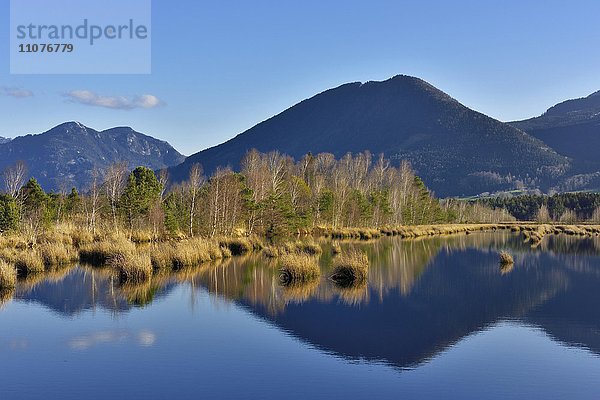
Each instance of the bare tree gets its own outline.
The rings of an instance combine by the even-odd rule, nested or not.
[[[203,171],[201,165],[196,163],[191,166],[188,183],[188,188],[190,200],[189,215],[189,236],[192,237],[194,236],[194,219],[196,212],[197,202],[198,196],[204,180],[203,177]]]
[[[161,169],[159,172],[158,180],[161,186],[161,190],[160,195],[159,197],[161,202],[164,200],[164,196],[166,192],[169,177],[168,170],[166,169]]]
[[[125,184],[127,173],[127,165],[124,161],[110,165],[106,172],[105,183],[104,182],[107,197],[110,205],[114,229],[118,232],[117,206],[118,201],[122,194]]]
[[[596,223],[600,223],[600,206],[598,206],[594,211],[591,218],[591,222]]]
[[[88,224],[88,228],[94,235],[96,232],[96,223],[99,210],[100,199],[99,180],[99,172],[95,167],[92,172],[92,180],[90,188],[88,198],[89,196],[88,202],[86,202],[86,211]]]
[[[18,161],[13,167],[9,167],[4,170],[3,175],[5,187],[7,194],[16,199],[19,193],[21,188],[25,182],[27,171],[26,165],[24,161]]]

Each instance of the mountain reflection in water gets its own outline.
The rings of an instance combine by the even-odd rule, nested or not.
[[[311,345],[344,358],[381,361],[399,368],[413,368],[464,338],[506,320],[511,320],[542,329],[555,340],[600,354],[600,309],[594,306],[600,303],[600,238],[547,237],[541,245],[533,249],[519,235],[508,232],[497,232],[406,240],[387,238],[371,242],[342,242],[342,248],[357,247],[366,250],[370,260],[369,283],[355,287],[339,287],[327,279],[332,259],[329,242],[323,241],[324,252],[321,257],[322,279],[301,285],[280,286],[276,261],[255,255],[230,259],[220,263],[153,277],[152,281],[141,285],[118,286],[108,271],[78,266],[19,282],[16,292],[5,296],[2,301],[7,302],[13,294],[17,302],[35,302],[65,317],[76,318],[79,314],[101,308],[117,316],[136,307],[149,307],[167,297],[180,285],[190,285],[190,308],[198,291],[207,291],[216,297],[235,302],[246,310]],[[149,334],[113,332],[102,336],[73,338],[73,347],[90,346],[102,340],[137,340],[141,343],[153,343]],[[516,258],[513,268],[500,268],[498,261],[498,250],[507,249]]]

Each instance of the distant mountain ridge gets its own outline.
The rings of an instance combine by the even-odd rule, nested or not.
[[[0,135],[0,144],[3,144],[8,142],[12,140],[9,138],[1,137]]]
[[[252,148],[265,152],[277,150],[297,158],[307,153],[331,152],[338,158],[349,152],[361,152],[367,150],[375,154],[383,153],[396,162],[402,159],[409,160],[428,186],[441,196],[470,195],[488,191],[509,189],[520,186],[548,188],[556,178],[564,175],[570,166],[570,161],[539,140],[520,130],[467,108],[445,93],[419,78],[400,75],[382,82],[350,83],[328,90],[301,102],[220,145],[205,150],[188,157],[184,163],[169,170],[173,181],[185,180],[193,163],[201,163],[208,174],[220,166],[230,166],[237,170],[241,158]]]
[[[563,185],[562,190],[600,189],[600,180],[598,176],[600,169],[600,118],[600,90],[586,97],[564,101],[550,108],[541,116],[521,121],[509,122],[512,126],[522,130],[543,141],[561,154],[571,158],[574,167],[575,179],[570,179],[571,184]]]
[[[73,186],[83,190],[90,186],[95,169],[101,180],[107,167],[116,162],[126,162],[130,168],[144,166],[157,170],[182,163],[185,158],[168,143],[140,133],[129,127],[118,127],[101,131],[97,131],[78,122],[68,122],[59,125],[42,134],[21,136],[0,145],[0,171],[22,160],[27,164],[28,176],[34,176],[46,190],[56,190],[62,187],[69,188]]]

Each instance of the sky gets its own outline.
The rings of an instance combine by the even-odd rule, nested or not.
[[[412,75],[424,79],[469,107],[503,121],[523,119],[539,115],[551,106],[566,99],[583,97],[600,89],[600,31],[598,27],[599,1],[466,1],[308,0],[296,1],[256,0],[250,1],[152,0],[152,62],[150,75],[11,75],[9,63],[9,1],[2,0],[0,10],[0,136],[11,137],[31,133],[41,133],[62,122],[75,120],[99,130],[117,126],[131,126],[136,130],[169,142],[183,154],[188,155],[223,142],[300,101],[325,90],[349,82],[387,79],[398,74]]]

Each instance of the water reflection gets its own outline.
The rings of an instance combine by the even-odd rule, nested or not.
[[[156,335],[154,332],[147,330],[142,330],[136,333],[120,330],[122,331],[101,331],[93,332],[83,335],[74,337],[68,340],[68,345],[71,349],[79,351],[87,350],[93,347],[100,346],[106,344],[124,342],[136,344],[143,347],[150,347],[156,342]]]
[[[235,302],[254,314],[318,348],[352,359],[383,361],[400,368],[410,368],[422,363],[465,337],[505,320],[514,320],[543,329],[556,340],[600,353],[600,310],[589,305],[600,303],[600,239],[550,236],[534,249],[519,234],[500,232],[404,240],[388,238],[372,242],[345,242],[341,248],[358,247],[366,251],[371,263],[368,283],[351,287],[339,287],[326,278],[331,267],[332,253],[329,242],[323,242],[324,251],[320,261],[324,273],[322,279],[301,285],[282,286],[279,282],[276,260],[268,260],[258,255],[230,259],[225,262],[153,277],[150,282],[140,285],[119,286],[109,271],[79,267],[54,272],[50,275],[35,276],[19,282],[15,295],[18,300],[42,304],[57,313],[70,317],[101,307],[117,315],[138,307],[151,307],[162,298],[166,298],[179,285],[189,285],[190,305],[194,305],[194,297],[201,291],[207,291],[216,297]],[[85,349],[114,341],[131,340],[141,345],[152,345],[157,336],[151,332],[102,331],[72,338],[69,345],[73,348]],[[513,267],[499,267],[498,250],[509,250],[516,260]]]

